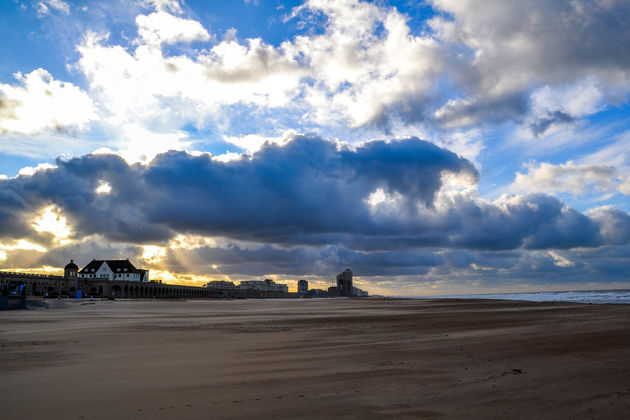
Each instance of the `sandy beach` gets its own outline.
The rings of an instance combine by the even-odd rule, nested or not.
[[[95,301],[49,301],[50,309],[0,312],[0,418],[8,419],[195,418],[569,418],[626,418],[630,406],[630,305],[590,305],[496,301],[349,299],[286,300]]]

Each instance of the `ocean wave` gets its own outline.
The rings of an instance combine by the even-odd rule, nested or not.
[[[619,289],[615,290],[605,290],[571,291],[541,292],[513,293],[477,294],[469,294],[433,296],[416,297],[422,299],[491,299],[516,300],[539,302],[569,302],[593,304],[630,304],[630,289]]]

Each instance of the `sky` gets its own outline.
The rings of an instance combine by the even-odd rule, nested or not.
[[[228,2],[161,0],[122,1],[5,0],[0,7],[0,270],[57,273],[72,258],[82,267],[93,259],[130,258],[136,266],[151,269],[151,278],[173,283],[200,285],[212,280],[274,279],[294,289],[297,279],[307,279],[312,287],[328,288],[336,273],[352,268],[357,286],[374,294],[407,296],[470,293],[621,288],[630,286],[630,3],[625,0],[444,0],[412,1],[306,0],[236,0]]]

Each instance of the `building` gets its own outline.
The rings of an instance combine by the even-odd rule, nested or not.
[[[232,282],[224,281],[212,281],[205,284],[206,289],[207,288],[222,289],[233,289],[237,286]]]
[[[308,281],[306,280],[299,280],[297,283],[297,290],[298,296],[302,297],[308,294]]]
[[[79,289],[78,275],[79,268],[72,259],[64,268],[64,273],[65,285],[64,289],[73,294]]]
[[[137,269],[128,259],[124,260],[96,260],[94,259],[78,273],[80,280],[108,280],[112,281],[117,280],[126,281],[145,282],[149,282],[149,270]]]
[[[352,276],[354,275],[350,269],[346,269],[346,270],[336,276],[337,286],[337,290],[338,296],[342,296],[347,297],[354,296],[353,291]]]
[[[311,298],[318,298],[329,297],[328,292],[322,289],[311,289],[307,291],[306,297]]]
[[[288,286],[285,284],[280,284],[276,283],[271,279],[266,279],[263,281],[241,281],[239,286],[241,289],[267,292],[274,291],[288,293]]]

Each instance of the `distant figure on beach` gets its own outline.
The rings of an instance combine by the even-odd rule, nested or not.
[[[21,285],[21,292],[20,293],[21,297],[20,308],[22,309],[26,309],[26,287],[22,287],[24,285]]]

